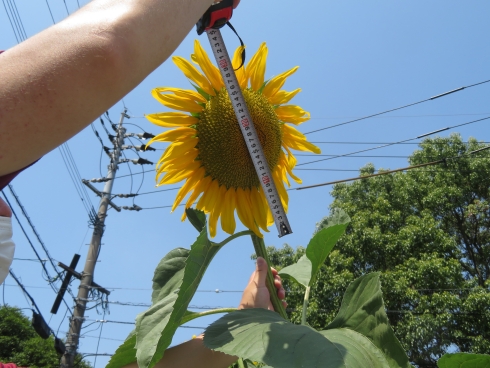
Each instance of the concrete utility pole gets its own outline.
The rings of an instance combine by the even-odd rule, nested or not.
[[[110,204],[110,199],[114,180],[118,166],[121,153],[121,148],[124,143],[124,137],[126,130],[122,125],[127,110],[125,109],[121,116],[117,130],[117,135],[114,139],[114,148],[112,157],[107,176],[107,180],[102,193],[98,213],[98,220],[95,225],[82,276],[72,318],[70,320],[70,326],[65,345],[66,350],[61,360],[60,368],[73,368],[75,356],[77,352],[80,334],[84,318],[89,292],[92,287],[95,267],[100,250],[101,242],[104,230],[104,225],[107,209]]]

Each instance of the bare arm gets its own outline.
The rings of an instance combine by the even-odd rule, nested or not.
[[[187,368],[191,367],[210,368],[227,368],[239,358],[213,351],[205,347],[203,341],[203,335],[196,338],[166,350],[163,359],[154,366],[157,368]],[[257,260],[256,269],[253,273],[243,294],[238,309],[255,308],[263,308],[273,310],[270,301],[270,296],[266,286],[267,268],[267,264],[264,259],[259,257]],[[281,300],[285,298],[285,294],[280,277],[277,275],[277,271],[272,269],[278,296]],[[137,363],[133,363],[123,368],[138,368]],[[288,304],[283,301],[284,308]]]
[[[0,55],[0,176],[23,168],[76,134],[134,88],[150,73],[168,58],[214,0],[95,0],[60,23],[47,29]]]

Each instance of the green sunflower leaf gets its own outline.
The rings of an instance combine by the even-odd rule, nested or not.
[[[155,270],[153,280],[152,306],[150,310],[161,300],[165,299],[169,295],[173,297],[174,292],[180,288],[184,274],[186,261],[189,255],[190,251],[183,248],[178,248],[169,252],[159,263]],[[132,331],[126,340],[117,350],[115,354],[111,359],[107,367],[112,368],[118,368],[122,366],[136,361],[136,337],[138,326],[135,331]]]
[[[203,90],[203,89],[192,83],[190,84],[195,88],[197,92],[207,100],[209,101],[211,99],[211,95],[210,95]]]
[[[324,263],[326,259],[338,240],[344,233],[350,221],[350,217],[342,210],[339,209],[332,212],[333,213],[322,221],[323,227],[319,228],[310,241],[306,249],[306,257],[312,262],[311,277],[309,285],[310,286],[314,283],[316,275]]]
[[[327,330],[342,328],[347,328],[355,331],[365,336],[373,342],[375,346],[383,352],[388,362],[390,368],[407,368],[411,367],[407,356],[389,324],[384,305],[379,278],[379,273],[370,273],[359,278],[350,284],[345,293],[342,302],[339,312],[333,321],[327,326]]]
[[[327,257],[340,237],[345,232],[346,228],[350,221],[349,216],[342,210],[335,210],[331,215],[325,218],[317,225],[317,229],[313,237],[310,241],[306,249],[306,254],[299,259],[297,263],[286,267],[280,270],[279,274],[284,277],[291,278],[306,287],[310,286],[314,283],[316,275],[324,263]]]
[[[257,90],[257,93],[262,94],[264,89],[268,83],[269,83],[270,79],[266,81],[265,80],[262,86]]]
[[[353,367],[360,366],[368,368],[370,367],[375,368],[389,368],[390,366],[385,356],[368,338],[357,332],[351,330],[349,329],[342,328],[336,329],[320,331],[321,334],[335,344],[343,356],[345,367]]]
[[[205,228],[206,224],[206,217],[204,212],[199,210],[197,210],[190,208],[188,208],[184,211],[186,211],[186,215],[189,220],[190,223],[195,227],[198,232],[200,232]]]
[[[459,353],[452,354],[446,354],[439,359],[437,363],[439,368],[486,368],[490,367],[490,355],[479,354]]]
[[[292,265],[283,268],[279,271],[279,275],[284,278],[292,279],[296,282],[306,287],[308,287],[310,283],[312,270],[312,264],[310,260],[304,254],[298,261],[298,262]]]
[[[126,365],[130,364],[136,361],[136,349],[134,348],[136,343],[136,334],[134,329],[129,335],[123,344],[119,346],[115,353],[111,358],[106,368],[119,368]]]
[[[202,225],[202,230],[190,250],[179,248],[173,250],[165,256],[156,268],[153,282],[152,305],[149,309],[137,316],[135,333],[121,346],[111,360],[109,367],[114,368],[133,362],[137,360],[139,367],[152,368],[163,356],[165,351],[170,344],[176,329],[182,324],[185,317],[190,317],[186,310],[209,264],[221,247],[211,242],[208,238],[206,222],[197,211],[191,210],[188,214],[194,214],[198,224]]]
[[[208,348],[255,361],[259,361],[274,367],[288,368],[305,367],[312,368],[329,367],[344,368],[390,368],[384,356],[367,338],[355,332],[344,329],[318,332],[308,326],[300,325],[295,325],[281,318],[277,313],[263,309],[247,309],[229,313],[212,324],[205,330],[204,343]]]

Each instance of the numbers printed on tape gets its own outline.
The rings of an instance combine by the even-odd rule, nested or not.
[[[272,213],[279,233],[279,237],[292,233],[292,231],[276,188],[262,148],[239,85],[230,59],[219,30],[209,29],[207,33],[212,49],[228,92],[244,138],[264,193]]]

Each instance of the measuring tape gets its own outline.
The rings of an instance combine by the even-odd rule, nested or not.
[[[233,0],[223,0],[223,1],[210,7],[203,17],[197,22],[197,31],[199,35],[206,31],[214,55],[230,98],[242,133],[261,185],[266,199],[273,216],[280,237],[292,233],[292,231],[279,195],[269,168],[268,163],[238,82],[228,53],[219,29],[225,25],[232,16],[232,10]]]

